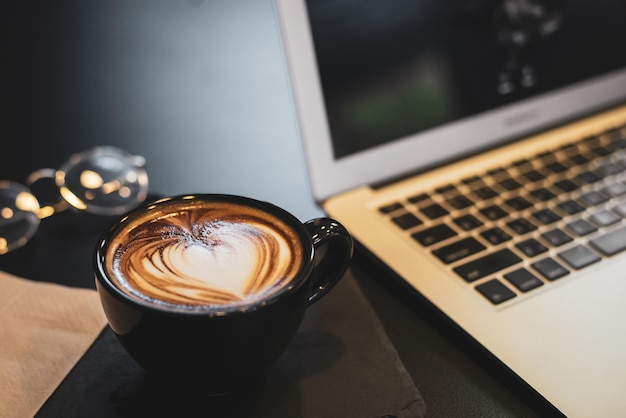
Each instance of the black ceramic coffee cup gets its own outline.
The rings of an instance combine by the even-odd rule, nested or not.
[[[349,264],[353,249],[353,239],[341,224],[331,218],[319,218],[303,223],[285,210],[266,202],[230,195],[195,194],[162,199],[129,212],[103,233],[95,249],[94,265],[96,285],[109,325],[131,357],[153,376],[165,379],[177,385],[192,382],[213,393],[229,392],[252,384],[279,358],[296,333],[307,308],[326,294],[342,277]]]

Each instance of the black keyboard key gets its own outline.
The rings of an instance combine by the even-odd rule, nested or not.
[[[495,197],[498,196],[498,193],[494,191],[494,190],[487,186],[484,186],[474,190],[473,193],[475,196],[481,200],[487,200]]]
[[[447,210],[440,205],[436,203],[434,203],[420,209],[421,212],[430,219],[436,219],[446,215],[449,213]]]
[[[580,219],[569,223],[566,225],[567,229],[574,233],[575,235],[580,236],[584,236],[596,231],[598,231],[596,227],[584,220]]]
[[[476,290],[480,293],[492,303],[496,305],[511,299],[517,295],[503,284],[495,278],[491,280],[476,286]]]
[[[605,210],[601,210],[592,214],[589,218],[590,221],[599,227],[604,227],[612,225],[616,223],[622,219],[615,213]]]
[[[483,231],[480,235],[485,239],[492,245],[497,245],[513,238],[497,226],[488,230]]]
[[[454,208],[458,210],[463,209],[470,206],[474,203],[472,200],[467,197],[463,195],[455,195],[447,200],[447,203]]]
[[[393,217],[392,220],[394,223],[404,230],[406,230],[416,226],[420,225],[424,222],[412,213],[404,213],[404,214]]]
[[[531,266],[547,279],[552,281],[560,278],[564,276],[569,274],[569,270],[568,270],[560,264],[551,258],[546,258],[531,264]]]
[[[498,168],[491,169],[486,172],[491,176],[497,176],[506,175],[509,173],[502,167],[496,167]]]
[[[500,187],[504,188],[505,190],[510,191],[516,190],[522,187],[522,185],[514,179],[508,178],[509,179],[505,179],[498,183]]]
[[[435,189],[435,192],[439,194],[444,194],[449,193],[456,190],[456,188],[454,185],[450,184],[448,185],[442,186]]]
[[[453,219],[454,223],[464,230],[468,231],[483,225],[483,223],[471,214],[467,214]]]
[[[590,161],[589,158],[579,154],[575,155],[573,155],[570,159],[570,161],[576,165],[581,165],[589,162]]]
[[[557,228],[546,232],[540,235],[541,237],[553,246],[557,247],[565,244],[572,241],[574,239],[561,230]]]
[[[585,210],[585,207],[584,207],[575,201],[570,199],[568,199],[558,204],[557,206],[560,210],[569,215],[573,215],[577,213],[579,213]]]
[[[530,166],[530,161],[526,159],[521,159],[513,162],[513,166],[518,167],[516,168],[521,168],[526,166]]]
[[[594,248],[595,248],[603,254],[607,256],[611,256],[616,254],[626,249],[626,227],[622,227],[612,231],[600,237],[590,240],[590,242]]]
[[[598,173],[603,176],[608,176],[617,174],[622,173],[624,169],[619,164],[611,162],[605,162],[600,166],[598,168]]]
[[[580,197],[579,201],[584,205],[588,207],[595,206],[606,202],[610,199],[607,196],[597,191],[588,191],[590,192],[583,193]]]
[[[410,203],[417,204],[424,201],[428,200],[431,197],[426,193],[422,193],[412,196],[407,199]]]
[[[507,205],[515,210],[520,211],[532,206],[532,204],[527,200],[523,198],[518,196],[519,197],[514,197],[506,200],[505,202]]]
[[[613,146],[617,149],[626,149],[626,137],[622,138],[617,138],[613,140]]]
[[[523,173],[523,176],[528,180],[532,182],[540,181],[541,180],[545,179],[544,175],[538,171],[533,169],[527,172]]]
[[[602,146],[598,145],[597,145],[590,149],[591,152],[597,156],[601,157],[609,155],[611,152],[610,150]]]
[[[531,222],[524,218],[519,218],[508,222],[507,226],[517,234],[519,235],[523,235],[538,228]]]
[[[546,168],[554,173],[559,173],[563,172],[567,170],[566,166],[558,162],[553,162],[546,165]]]
[[[559,253],[558,256],[562,259],[568,264],[572,267],[576,269],[581,269],[589,265],[601,260],[601,257],[594,252],[587,248],[581,245],[578,245]]]
[[[602,189],[602,192],[607,195],[613,197],[618,197],[623,195],[626,194],[626,185],[622,183],[613,183]]]
[[[448,264],[452,263],[477,253],[486,249],[486,247],[475,239],[471,237],[469,237],[437,249],[432,253],[445,263]]]
[[[602,176],[592,171],[586,171],[579,174],[578,174],[577,178],[586,184],[592,184],[597,182],[601,180]]]
[[[528,257],[532,257],[545,252],[549,249],[538,241],[532,238],[523,241],[518,243],[517,242],[516,247],[521,251]]]
[[[426,229],[412,234],[412,237],[418,241],[421,244],[425,246],[429,246],[439,242],[441,242],[458,234],[446,224],[439,224],[439,225],[432,227]]]
[[[543,224],[546,225],[559,221],[561,217],[549,209],[543,209],[533,213],[532,216]]]
[[[548,201],[556,197],[554,193],[549,190],[545,188],[540,188],[530,192],[530,194],[538,200],[544,202]]]
[[[626,202],[621,202],[617,204],[611,209],[615,212],[615,213],[622,217],[626,217]]]
[[[538,278],[533,274],[524,268],[521,268],[504,275],[504,277],[520,291],[525,292],[536,288],[543,285],[543,281]]]
[[[379,211],[384,214],[387,214],[403,208],[402,204],[398,202],[396,202],[381,207],[380,206]]]
[[[454,268],[455,272],[468,282],[472,282],[518,263],[523,260],[510,250],[505,248],[494,253],[489,254],[485,256]]]
[[[467,178],[466,178],[461,181],[463,184],[468,185],[476,183],[482,180],[477,176],[472,176]]]
[[[488,219],[492,221],[494,221],[502,218],[507,216],[509,214],[504,210],[496,205],[492,205],[487,207],[480,209],[480,213]]]
[[[565,179],[554,183],[554,186],[558,188],[562,191],[568,193],[566,192],[571,192],[577,189],[579,186],[571,180]]]

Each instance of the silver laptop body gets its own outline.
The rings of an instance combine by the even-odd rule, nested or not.
[[[375,256],[563,414],[572,417],[626,417],[626,203],[626,104],[625,3],[616,1],[578,2],[506,1],[499,2],[379,1],[275,0],[313,196],[329,215],[344,223],[364,249]]]

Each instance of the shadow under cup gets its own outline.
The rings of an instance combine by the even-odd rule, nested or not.
[[[280,356],[296,334],[307,308],[325,294],[340,280],[348,266],[353,252],[353,240],[342,225],[330,218],[317,218],[304,223],[279,207],[249,198],[227,195],[196,194],[166,198],[131,211],[103,233],[95,249],[94,266],[97,290],[110,327],[130,356],[147,371],[149,376],[172,381],[173,385],[199,384],[206,393],[225,393],[252,385]]]

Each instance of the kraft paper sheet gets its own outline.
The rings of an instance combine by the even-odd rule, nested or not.
[[[0,417],[26,418],[33,417],[93,342],[107,323],[95,290],[74,288],[50,283],[37,282],[17,277],[0,271]]]

